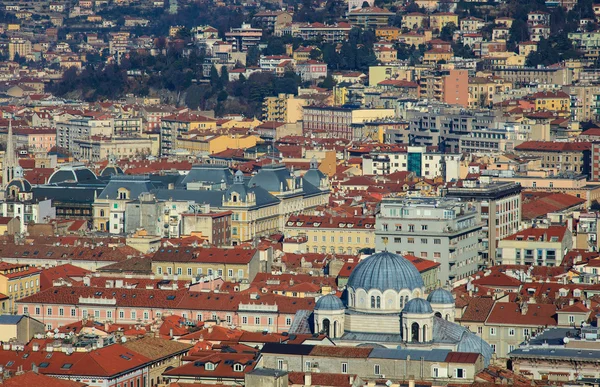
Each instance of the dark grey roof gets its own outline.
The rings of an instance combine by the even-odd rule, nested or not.
[[[58,184],[66,182],[83,183],[96,183],[98,180],[96,176],[91,170],[84,166],[80,165],[70,166],[72,165],[67,165],[62,167],[58,170],[52,174],[48,181],[49,184]]]
[[[516,349],[509,353],[509,357],[514,358],[525,358],[529,357],[544,358],[556,358],[567,359],[571,361],[575,359],[589,361],[598,362],[600,358],[600,350],[584,349],[572,349],[552,347],[522,347],[517,349]]]
[[[12,187],[17,187],[19,191],[19,192],[23,193],[24,192],[31,192],[32,187],[31,184],[25,179],[21,178],[19,179],[15,179],[9,182],[7,186],[7,191]]]
[[[379,348],[374,348],[368,358],[394,359],[403,360],[407,360],[409,355],[411,360],[420,360],[422,357],[424,361],[438,362],[444,362],[447,356],[451,351],[448,349],[433,349],[425,350],[407,349],[403,348],[399,349]]]
[[[435,304],[454,304],[454,299],[451,293],[445,289],[439,288],[433,291],[428,295],[427,299],[430,303]]]
[[[347,286],[354,289],[362,288],[366,290],[375,289],[383,291],[390,289],[398,291],[404,289],[408,289],[412,290],[424,287],[424,282],[419,272],[412,263],[400,255],[385,251],[371,255],[359,263],[350,275]]]
[[[212,184],[218,184],[223,181],[228,185],[233,183],[233,175],[227,166],[211,164],[201,164],[192,166],[192,168],[184,178],[179,182],[183,186],[193,182],[208,182]]]
[[[123,170],[119,167],[117,166],[109,165],[101,171],[100,176],[104,177],[109,176],[116,175],[120,175],[124,174]]]
[[[247,374],[252,375],[264,376],[279,377],[288,374],[288,372],[286,371],[281,370],[277,369],[261,368],[256,368]]]
[[[399,343],[403,342],[401,334],[387,334],[375,333],[355,332],[351,332],[345,331],[341,338],[342,341],[352,341],[364,343]]]
[[[169,185],[172,184],[176,187],[178,186],[177,182],[186,176],[172,173],[167,173],[165,174],[153,174],[149,175],[150,180],[154,186],[158,189],[159,188],[168,188]]]
[[[488,365],[493,354],[493,351],[490,345],[481,338],[468,330],[468,329],[457,324],[438,317],[434,315],[433,334],[433,341],[437,343],[442,343],[457,344],[456,352],[468,352],[481,354],[484,358],[485,365]]]
[[[101,191],[102,188],[92,187],[62,186],[49,186],[37,186],[32,189],[34,199],[39,200],[43,200],[50,199],[54,202],[71,203],[84,203],[89,204],[93,203],[96,197]]]
[[[316,186],[310,183],[310,182],[303,178],[302,185],[304,196],[307,197],[318,195],[322,193],[322,191]]]
[[[223,203],[223,197],[226,191],[197,190],[171,189],[173,190],[165,189],[157,189],[152,192],[158,200],[168,200],[193,201],[198,204],[210,204],[211,207],[222,207]]]
[[[148,176],[115,175],[112,175],[110,180],[99,196],[100,199],[109,199],[114,200],[119,198],[119,189],[123,188],[129,190],[129,199],[136,199],[143,193],[151,193],[155,188]]]
[[[423,299],[419,298],[414,298],[405,305],[403,309],[403,313],[418,314],[429,314],[433,313],[432,307],[429,302]]]
[[[315,345],[292,344],[266,343],[263,347],[261,351],[263,353],[287,354],[290,355],[301,355],[306,356],[311,352]]]

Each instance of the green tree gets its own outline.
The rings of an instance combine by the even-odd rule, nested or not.
[[[442,27],[439,38],[445,41],[452,41],[454,32],[457,30],[457,26],[452,22],[447,24],[443,27]]]
[[[330,90],[332,90],[336,84],[336,83],[331,74],[328,74],[326,78],[321,82],[318,85],[318,87],[324,88]]]

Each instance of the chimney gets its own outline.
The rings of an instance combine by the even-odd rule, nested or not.
[[[311,373],[307,372],[309,373],[305,373],[304,380],[304,385],[307,386],[312,386],[312,377]]]
[[[36,352],[39,351],[40,348],[39,343],[35,342],[36,343],[33,343],[32,347],[32,351]]]
[[[414,379],[410,379],[412,380],[409,380],[408,387],[415,387],[415,383]]]
[[[173,338],[173,328],[170,328],[169,333],[170,338]]]

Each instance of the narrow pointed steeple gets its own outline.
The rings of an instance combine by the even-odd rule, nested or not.
[[[14,177],[14,173],[15,169],[18,165],[17,159],[14,146],[14,140],[12,126],[12,118],[9,118],[9,123],[8,128],[6,148],[3,163],[2,187],[5,188],[8,184]]]

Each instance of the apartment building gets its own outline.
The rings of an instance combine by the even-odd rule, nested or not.
[[[347,217],[296,215],[289,217],[285,224],[284,235],[292,237],[306,237],[306,252],[318,253],[347,254],[359,254],[360,250],[364,248],[373,248],[375,245],[375,217]]]
[[[562,90],[570,96],[570,109],[571,119],[582,122],[596,120],[597,116],[597,109],[598,107],[597,100],[600,95],[600,86],[589,83],[578,83],[580,84],[564,86]]]
[[[128,159],[140,156],[152,155],[153,144],[153,140],[149,138],[133,137],[112,137],[92,136],[91,138],[74,140],[71,150],[72,154],[79,160],[87,160],[93,162],[97,162],[106,160],[111,156],[115,156],[120,159]]]
[[[353,124],[360,124],[371,120],[388,118],[395,116],[395,109],[357,109],[337,107],[319,106],[305,106],[303,110],[303,132],[306,136],[312,133],[322,133],[333,138],[353,140]]]
[[[189,248],[164,247],[159,249],[152,257],[152,271],[155,275],[167,278],[176,278],[180,280],[190,281],[201,277],[220,278],[227,282],[238,282],[245,280],[252,282],[257,273],[265,271],[267,258],[270,254],[270,250],[264,251],[246,248],[225,249],[217,248],[201,248],[197,249]]]
[[[573,240],[571,231],[565,226],[551,226],[547,228],[530,228],[522,230],[499,241],[498,246],[498,250],[496,259],[499,264],[515,265],[556,266],[560,265],[567,252],[573,248]]]
[[[389,19],[396,14],[386,9],[384,9],[377,7],[366,7],[353,10],[348,12],[347,16],[350,24],[355,27],[359,27],[364,29],[377,28],[389,25]]]
[[[0,262],[0,293],[9,297],[2,312],[13,314],[17,312],[17,308],[16,301],[34,294],[40,291],[40,274],[41,270],[27,264],[19,264]]]
[[[228,32],[225,33],[225,38],[227,42],[231,42],[235,51],[247,52],[248,48],[250,47],[258,45],[262,37],[263,31],[261,28],[252,28],[250,24],[244,23],[241,27],[237,28],[233,28]]]
[[[502,78],[506,81],[516,84],[526,84],[530,83],[545,84],[570,85],[573,80],[573,72],[566,67],[554,66],[552,67],[517,67],[495,68],[493,70],[493,75]]]
[[[409,123],[409,135],[411,140],[411,144],[418,146],[437,146],[441,152],[456,153],[461,152],[460,145],[460,141],[464,136],[468,136],[472,131],[485,129],[490,127],[494,121],[495,117],[486,111],[467,111],[463,109],[455,107],[449,107],[437,104],[427,105],[423,104],[407,110],[405,114],[405,118]]]
[[[266,97],[263,103],[263,117],[265,121],[291,123],[296,123],[297,121],[302,120],[303,112],[303,108],[307,103],[306,99],[296,97],[292,94],[279,94],[278,96]]]
[[[420,81],[420,98],[442,102],[451,105],[459,105],[467,108],[469,99],[468,86],[468,70],[445,70],[443,71],[438,71],[422,73]],[[452,52],[445,49],[438,48],[426,51],[424,60],[436,63],[440,60],[448,60],[452,57]]]
[[[405,152],[378,152],[372,153],[363,157],[363,174],[368,175],[379,175],[383,176],[400,171],[405,172],[405,171],[412,172],[417,176],[432,179],[438,177],[442,177],[447,181],[458,180],[459,162],[460,164],[461,154],[445,154],[434,151],[428,151],[427,147],[408,146]]]
[[[515,147],[516,154],[524,156],[533,156],[542,158],[542,168],[556,168],[559,173],[590,176],[591,152],[592,144],[589,142],[563,142],[541,141],[527,141]]]
[[[470,183],[464,182],[462,187],[455,186],[449,187],[446,193],[446,197],[451,198],[455,198],[474,204],[479,210],[483,222],[482,253],[483,260],[490,262],[495,262],[496,258],[496,248],[499,241],[516,232],[521,221],[521,186],[512,182],[492,182],[486,179],[482,182],[476,182]]]
[[[8,44],[8,51],[10,60],[14,60],[15,56],[17,55],[22,58],[24,58],[31,54],[32,50],[32,45],[29,40],[21,39],[11,39]]]
[[[161,155],[169,155],[177,149],[177,138],[183,134],[195,130],[201,132],[209,132],[212,130],[216,129],[216,120],[196,114],[186,113],[181,113],[168,116],[162,117],[160,130],[161,136]]]
[[[306,41],[321,39],[327,43],[341,43],[347,40],[349,33],[353,26],[345,22],[340,22],[335,24],[327,25],[322,23],[314,22],[316,23],[300,25],[293,29],[291,33],[293,36],[301,38]]]
[[[74,153],[76,146],[76,140],[89,140],[93,137],[101,136],[102,137],[111,137],[113,133],[113,118],[100,116],[101,117],[88,117],[74,118],[70,119],[65,122],[56,122],[56,146]]]
[[[477,207],[469,203],[463,203],[456,199],[438,198],[383,198],[379,212],[376,217],[376,251],[386,250],[402,254],[408,254],[442,263],[437,277],[442,284],[449,283],[465,278],[478,271],[484,262],[480,256],[480,240],[483,224]]]

